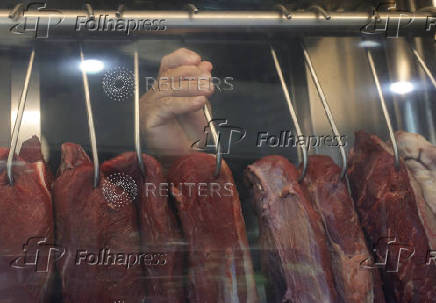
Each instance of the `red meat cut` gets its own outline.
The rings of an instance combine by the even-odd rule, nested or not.
[[[298,171],[285,157],[273,155],[265,157],[248,166],[244,176],[249,189],[252,203],[257,213],[260,229],[260,241],[262,270],[268,280],[267,289],[268,302],[275,303],[292,303],[296,302],[309,303],[329,302],[334,303],[341,302],[341,298],[337,294],[333,278],[331,260],[324,227],[320,216],[314,209],[305,188],[298,183]]]
[[[78,144],[66,143],[62,145],[62,163],[59,170],[59,175],[54,183],[53,194],[55,209],[56,231],[56,244],[66,249],[66,255],[57,263],[61,279],[63,303],[118,302],[143,302],[146,295],[142,267],[139,261],[134,265],[135,258],[128,255],[138,256],[141,250],[136,203],[138,192],[135,182],[135,177],[138,172],[137,159],[124,154],[102,164],[100,182],[97,188],[93,188],[93,166],[88,156]]]
[[[9,150],[5,148],[0,148],[0,213],[1,217],[0,230],[0,302],[21,302],[25,303],[42,302],[49,302],[49,287],[52,275],[53,263],[57,257],[53,254],[49,257],[50,249],[54,249],[52,201],[50,191],[50,182],[48,170],[41,155],[39,139],[35,136],[24,142],[19,156],[14,159],[13,171],[14,185],[9,185],[6,169],[6,164]]]
[[[143,251],[153,253],[159,254],[164,262],[161,266],[144,266],[145,273],[146,295],[147,300],[144,302],[157,303],[178,303],[185,302],[184,286],[183,281],[183,272],[184,244],[180,229],[177,223],[176,218],[168,203],[168,197],[169,193],[167,184],[160,163],[150,156],[144,154],[142,156],[145,169],[145,177],[137,173],[135,179],[138,185],[139,195],[138,202],[139,222]],[[124,161],[131,163],[136,161],[136,153],[126,153]],[[115,159],[106,164],[110,166],[116,167],[120,159]]]
[[[245,226],[238,193],[235,187],[231,171],[224,160],[218,179],[214,177],[216,160],[214,156],[202,153],[197,153],[183,157],[175,162],[169,172],[170,189],[175,200],[184,233],[189,245],[189,274],[188,297],[190,303],[233,303],[237,302],[254,303],[258,301],[254,280],[253,268],[249,250]]]
[[[340,169],[329,156],[315,155],[309,157],[307,173],[304,179],[304,184],[308,190],[315,208],[320,214],[325,228],[332,255],[333,270],[337,291],[346,303],[360,303],[385,302],[378,270],[369,270],[361,268],[361,263],[370,258],[361,225],[354,207],[354,203],[347,189],[346,185],[340,178]]]
[[[417,206],[417,199],[422,199],[419,192],[414,192],[406,166],[401,159],[400,168],[396,170],[394,157],[391,148],[378,138],[360,130],[356,135],[354,148],[351,154],[349,173],[352,190],[363,228],[372,247],[374,247],[377,264],[367,264],[368,267],[381,268],[386,294],[398,302],[433,302],[436,295],[436,267],[434,262],[427,262],[430,249],[429,241],[419,217]]]

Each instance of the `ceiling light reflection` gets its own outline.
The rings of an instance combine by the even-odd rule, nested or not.
[[[394,93],[402,95],[409,93],[414,90],[414,86],[411,82],[405,81],[398,81],[400,82],[395,82],[390,84],[390,90]]]
[[[104,69],[104,62],[99,60],[92,59],[88,59],[80,63],[80,69],[88,73],[97,73]]]
[[[359,46],[365,48],[372,48],[379,47],[380,45],[380,43],[372,40],[364,40],[359,43]]]

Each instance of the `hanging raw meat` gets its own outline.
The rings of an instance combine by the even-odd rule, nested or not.
[[[432,249],[436,249],[436,147],[426,140],[420,135],[413,133],[398,131],[396,135],[399,151],[405,162],[409,170],[409,176],[414,192],[422,191],[423,199],[418,199],[417,204],[420,218],[426,231],[427,237],[429,238]]]
[[[1,217],[0,234],[0,302],[47,302],[49,298],[50,284],[55,260],[61,255],[61,251],[54,248],[52,202],[50,190],[50,180],[48,170],[41,154],[41,147],[38,138],[34,136],[31,140],[24,142],[19,156],[14,158],[13,171],[14,184],[10,186],[6,170],[6,164],[9,150],[5,148],[0,148],[0,211]]]
[[[62,161],[57,179],[54,183],[53,196],[55,208],[56,228],[56,244],[66,249],[66,254],[58,263],[58,269],[60,274],[63,299],[65,303],[88,302],[142,302],[146,296],[142,264],[146,257],[140,258],[141,247],[138,225],[138,217],[135,204],[138,196],[138,186],[135,180],[138,173],[137,159],[124,154],[102,165],[100,182],[97,188],[93,188],[93,166],[88,156],[79,145],[68,143],[62,145]],[[151,262],[156,260],[147,258]]]
[[[183,279],[183,263],[185,246],[183,240],[182,235],[174,214],[170,208],[168,203],[169,191],[168,184],[164,178],[161,165],[153,157],[143,154],[143,160],[145,171],[145,176],[142,182],[137,182],[141,187],[138,200],[141,237],[142,236],[143,252],[158,253],[160,262],[160,266],[144,266],[145,271],[147,296],[147,302],[158,303],[177,303],[185,302],[184,286]],[[135,161],[137,154],[131,153],[127,155],[130,161]]]
[[[415,191],[411,183],[411,179],[403,160],[401,160],[399,169],[395,169],[395,162],[392,149],[376,136],[360,131],[356,133],[354,149],[351,154],[349,173],[352,190],[362,225],[371,246],[375,251],[375,262],[366,262],[365,266],[376,269],[380,267],[388,299],[393,299],[397,302],[433,302],[436,294],[436,267],[434,261],[429,262],[430,240],[427,236],[418,212],[417,206],[423,198],[419,191]]]
[[[248,166],[245,177],[251,193],[251,200],[259,218],[260,232],[260,241],[262,264],[262,269],[268,280],[267,290],[268,302],[287,303],[302,302],[300,303],[340,302],[334,283],[332,271],[332,265],[325,232],[321,218],[318,213],[314,210],[305,188],[298,183],[298,173],[296,168],[285,158],[281,156],[268,156]]]
[[[234,184],[232,174],[227,164],[223,161],[219,177],[215,178],[214,174],[216,163],[215,157],[201,153],[196,153],[182,158],[173,165],[169,173],[170,189],[175,200],[184,233],[189,245],[189,274],[188,297],[190,303],[249,303],[258,301],[244,221],[241,210],[239,196]]]
[[[330,157],[319,155],[309,157],[307,173],[304,179],[304,183],[310,194],[315,208],[320,214],[325,227],[332,254],[333,270],[337,291],[346,303],[360,303],[385,302],[378,270],[370,271],[361,267],[361,263],[370,257],[360,223],[354,208],[354,204],[345,184],[340,178],[340,169]]]

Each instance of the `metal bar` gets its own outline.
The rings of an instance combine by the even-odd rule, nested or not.
[[[274,29],[299,30],[304,29],[316,31],[334,31],[361,34],[363,28],[373,21],[368,12],[330,12],[324,16],[318,10],[312,11],[291,11],[287,14],[293,18],[283,18],[283,11],[199,11],[194,14],[189,10],[173,11],[124,11],[122,15],[124,20],[131,20],[130,25],[141,25],[141,19],[144,26],[144,20],[165,20],[166,30],[153,31],[149,30],[141,30],[148,34],[157,34],[186,29],[207,30],[216,29],[220,30],[227,29],[239,30],[254,29]],[[28,17],[39,18],[51,18],[53,23],[50,27],[50,32],[54,34],[58,31],[67,30],[71,35],[86,32],[92,34],[105,32],[104,26],[108,19],[116,19],[121,13],[117,11],[91,10],[87,5],[88,10],[26,10],[18,20]],[[401,32],[408,32],[419,31],[418,35],[424,35],[428,34],[429,21],[434,13],[430,12],[408,12],[388,11],[377,13],[380,18],[377,22],[381,28],[385,24],[391,24],[391,27],[400,26]],[[0,32],[7,33],[16,22],[10,18],[10,10],[0,10]],[[88,22],[92,17],[94,17],[96,22]],[[140,28],[135,30],[136,34],[141,32]],[[399,24],[399,20],[405,21]]]
[[[297,132],[298,138],[304,137],[300,127],[296,113],[291,100],[287,85],[284,79],[282,70],[275,51],[271,45],[270,49],[274,62],[277,73],[280,80],[283,92],[289,108],[290,114]],[[305,144],[299,144],[303,157],[303,170],[301,175],[299,178],[299,182],[303,180],[306,174],[308,162],[307,150]]]
[[[212,121],[212,116],[211,111],[209,108],[208,104],[205,104],[203,108],[204,114],[207,122],[208,122],[216,148],[216,167],[214,175],[216,177],[218,177],[221,170],[222,161],[222,157],[220,141],[220,136],[217,131],[215,126],[213,123],[209,123]]]
[[[432,83],[434,87],[435,89],[436,87],[436,81],[432,73],[427,66],[425,62],[421,57],[417,51],[417,50],[412,47],[411,48],[413,54],[414,54],[417,61],[420,65],[423,70]]]
[[[309,54],[306,49],[304,45],[302,45],[303,51],[305,57],[305,61],[310,71],[312,79],[317,89],[318,94],[334,134],[338,139],[340,152],[341,154],[342,161],[341,180],[345,176],[347,168],[347,161],[346,152],[343,146],[343,141],[342,143],[341,135],[337,127],[329,105],[326,99],[325,94],[321,86],[316,72],[314,68]]]
[[[12,172],[13,160],[18,140],[18,136],[24,113],[25,105],[31,77],[33,65],[35,54],[35,50],[32,50],[27,69],[25,79],[23,90],[21,94],[20,101],[17,112],[17,118],[16,118],[12,133],[11,147],[10,148],[7,161],[7,174],[9,181],[10,185],[13,185],[14,181]]]
[[[135,50],[134,55],[134,71],[135,83],[134,106],[134,118],[135,144],[135,148],[138,160],[138,164],[143,175],[145,175],[144,165],[143,163],[141,143],[140,130],[140,109],[139,98],[140,100],[139,91],[139,65],[138,52],[139,51]]]
[[[389,132],[389,134],[393,149],[394,153],[395,161],[395,166],[397,169],[400,167],[399,162],[399,157],[398,148],[390,117],[387,109],[381,86],[375,67],[374,61],[371,52],[368,50],[367,54],[370,67],[375,83],[379,97],[382,109],[386,122]]]
[[[88,120],[89,134],[92,152],[94,169],[94,185],[95,189],[98,186],[100,177],[99,164],[96,135],[95,130],[95,126],[93,118],[92,105],[91,106],[90,96],[89,85],[87,76],[85,68],[81,67],[83,83],[84,86],[85,98]],[[83,64],[85,60],[82,48],[80,48],[80,52],[81,62]]]

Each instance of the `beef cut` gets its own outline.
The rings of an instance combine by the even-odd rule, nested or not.
[[[160,266],[145,266],[146,286],[147,294],[147,298],[146,302],[159,303],[177,303],[185,302],[183,275],[184,244],[180,228],[173,212],[170,208],[168,202],[169,193],[168,184],[164,178],[161,165],[153,157],[143,154],[143,160],[145,171],[145,176],[142,182],[137,182],[141,187],[139,201],[139,219],[142,242],[144,252],[157,253],[161,262]],[[136,154],[130,152],[129,157],[134,157],[136,160]]]
[[[52,200],[50,190],[50,175],[42,157],[39,139],[35,136],[31,139],[24,142],[19,156],[15,157],[13,168],[14,185],[9,185],[6,169],[6,164],[9,150],[5,148],[0,148],[0,257],[0,302],[21,302],[19,303],[47,302],[49,298],[49,287],[52,275],[53,263],[57,256],[53,254],[49,256],[50,252],[54,253]]]
[[[389,300],[394,300],[398,302],[433,302],[436,295],[436,267],[434,262],[427,262],[430,250],[429,239],[426,234],[418,213],[417,204],[422,197],[420,192],[414,191],[409,174],[403,160],[400,161],[400,168],[396,169],[392,149],[377,137],[359,130],[356,135],[354,148],[351,153],[349,173],[353,195],[355,196],[356,205],[363,227],[371,246],[375,251],[375,261],[365,264],[370,268],[381,268],[386,294]]]
[[[320,213],[326,232],[332,255],[333,271],[337,290],[345,303],[384,302],[384,297],[378,270],[372,271],[362,268],[361,263],[370,258],[361,226],[354,208],[354,203],[347,189],[346,185],[340,178],[340,169],[330,157],[319,155],[309,157],[307,173],[304,179],[304,184],[308,190],[315,208]]]
[[[137,158],[124,154],[102,164],[100,184],[97,188],[93,188],[93,166],[88,156],[78,144],[66,143],[62,145],[62,161],[59,171],[59,175],[54,183],[53,196],[55,208],[56,230],[56,241],[57,245],[66,249],[65,255],[58,263],[64,303],[119,302],[143,302],[146,297],[142,265],[146,257],[141,257],[141,249],[136,206],[138,195],[137,177],[138,171]],[[151,258],[147,257],[148,262],[155,262]]]
[[[396,135],[399,151],[404,160],[409,171],[409,176],[414,192],[422,191],[423,199],[417,199],[418,211],[432,249],[436,249],[436,147],[429,142],[425,140],[425,138],[418,134],[400,131]]]
[[[256,210],[259,220],[262,269],[268,281],[267,292],[268,302],[308,303],[331,302],[341,302],[341,298],[337,295],[332,272],[330,255],[325,232],[320,215],[315,211],[304,187],[298,183],[298,171],[287,159],[281,156],[267,156],[248,166],[245,175],[245,179],[250,189],[251,200]]]
[[[190,303],[245,303],[258,302],[254,279],[253,269],[248,245],[246,231],[239,198],[230,169],[223,160],[219,178],[214,177],[216,160],[214,156],[202,153],[197,153],[183,157],[174,163],[169,173],[170,189],[175,200],[184,234],[189,244],[189,273],[188,298]]]

